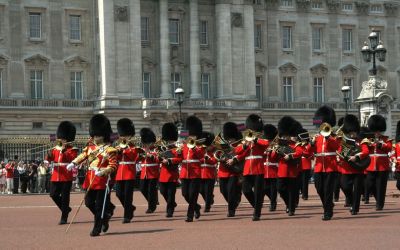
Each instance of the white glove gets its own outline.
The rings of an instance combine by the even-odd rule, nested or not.
[[[103,171],[99,170],[96,170],[95,173],[95,175],[100,177],[104,175]]]
[[[67,168],[68,171],[72,171],[73,168],[75,168],[75,164],[73,163],[69,163],[66,168]]]

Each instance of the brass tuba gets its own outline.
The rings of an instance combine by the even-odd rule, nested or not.
[[[332,133],[332,126],[328,123],[325,122],[320,125],[319,132],[322,136],[327,137],[331,135]]]

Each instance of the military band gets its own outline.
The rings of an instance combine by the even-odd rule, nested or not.
[[[161,136],[159,140],[150,128],[141,128],[139,140],[135,135],[135,126],[129,118],[123,118],[117,121],[118,138],[113,148],[111,140],[112,132],[110,122],[107,117],[101,114],[92,116],[89,126],[90,139],[87,146],[77,157],[77,149],[73,147],[76,130],[73,124],[68,121],[61,122],[57,130],[57,145],[49,151],[46,159],[53,167],[51,182],[51,197],[62,212],[59,224],[66,224],[70,212],[69,197],[72,180],[72,170],[82,164],[87,165],[87,174],[83,186],[86,190],[85,203],[94,216],[94,225],[90,235],[97,236],[102,232],[107,232],[114,207],[109,199],[113,181],[116,181],[116,195],[124,208],[122,223],[130,223],[134,216],[133,196],[135,179],[140,173],[140,189],[148,204],[146,213],[154,213],[158,204],[158,188],[166,203],[165,213],[167,218],[173,217],[177,204],[175,199],[177,186],[181,186],[182,195],[188,204],[186,222],[192,222],[194,218],[199,219],[201,215],[198,197],[200,193],[204,200],[204,212],[209,212],[214,202],[214,188],[217,178],[219,183],[219,189],[227,204],[227,217],[234,217],[241,200],[242,192],[253,208],[253,221],[260,220],[265,194],[269,200],[269,212],[276,211],[278,192],[284,202],[288,216],[294,216],[300,197],[304,200],[309,199],[308,187],[312,169],[316,189],[323,208],[322,220],[327,221],[333,217],[334,199],[334,184],[337,178],[346,198],[346,205],[350,206],[351,215],[359,214],[361,197],[364,193],[367,202],[371,193],[376,201],[376,210],[383,210],[390,164],[394,165],[397,187],[400,191],[400,121],[397,127],[396,144],[383,134],[387,128],[384,117],[375,114],[368,119],[368,128],[360,128],[358,117],[346,114],[340,127],[335,130],[336,120],[335,110],[327,106],[322,106],[316,111],[314,121],[318,128],[318,133],[312,135],[293,117],[285,116],[280,119],[276,127],[271,124],[264,124],[260,116],[256,114],[249,115],[245,122],[246,130],[240,132],[240,126],[232,122],[226,122],[221,132],[216,135],[203,131],[202,121],[197,116],[188,116],[183,127],[188,133],[188,137],[179,137],[177,125],[170,122],[163,124]]]

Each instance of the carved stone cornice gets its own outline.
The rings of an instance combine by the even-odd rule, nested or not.
[[[142,57],[142,64],[145,65],[151,69],[155,68],[157,66],[157,62],[156,64],[150,57]]]
[[[298,10],[303,11],[308,11],[310,7],[311,1],[312,0],[296,0],[296,5]]]
[[[392,2],[385,2],[383,5],[385,9],[385,11],[388,15],[395,16],[397,13],[399,6],[400,5]]]
[[[65,60],[64,61],[65,64],[70,67],[77,66],[83,67],[87,67],[89,63],[88,60],[80,56],[73,56],[69,58],[68,58]]]
[[[50,59],[42,55],[38,54],[34,55],[23,60],[27,63],[26,64],[33,66],[39,65],[42,66],[47,66],[49,63]]]
[[[355,4],[358,14],[363,15],[367,15],[369,12],[369,6],[370,6],[368,2],[362,1],[356,1]]]
[[[201,67],[206,68],[212,69],[216,67],[216,64],[212,62],[212,61],[206,58],[202,58],[201,57],[200,62]]]
[[[128,21],[129,14],[128,13],[128,7],[126,6],[119,6],[115,5],[114,8],[114,15],[115,21],[126,22]]]
[[[348,64],[339,69],[341,70],[339,71],[343,72],[341,73],[345,75],[351,74],[349,75],[355,75],[358,70],[359,72],[359,69],[353,65],[352,64]]]
[[[233,27],[237,27],[238,28],[243,27],[243,17],[242,13],[231,13],[231,23]]]
[[[328,8],[329,12],[334,13],[336,13],[340,8],[340,1],[338,0],[326,0],[326,4]]]
[[[279,69],[283,74],[287,73],[291,73],[295,74],[297,71],[298,67],[294,64],[290,62],[288,62],[284,64],[279,67]]]
[[[325,64],[320,63],[318,64],[317,64],[310,68],[311,73],[314,75],[326,75],[328,71],[328,69]]]
[[[0,65],[3,66],[7,65],[9,60],[9,57],[6,56],[2,54],[0,54]]]

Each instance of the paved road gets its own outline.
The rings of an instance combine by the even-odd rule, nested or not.
[[[217,188],[215,192],[215,203],[210,213],[202,214],[200,219],[188,224],[184,221],[187,207],[178,189],[177,197],[178,207],[173,218],[165,218],[165,203],[160,195],[160,205],[155,213],[150,215],[144,213],[147,207],[145,201],[139,192],[135,193],[134,201],[137,208],[133,222],[129,224],[121,224],[122,208],[113,193],[112,201],[118,205],[108,233],[100,237],[90,238],[89,233],[93,225],[91,213],[83,206],[68,234],[65,233],[66,225],[58,226],[59,212],[47,195],[34,195],[0,196],[0,249],[129,249],[267,249],[400,249],[400,191],[396,190],[394,182],[389,182],[385,210],[377,212],[374,208],[374,199],[371,197],[371,204],[361,206],[359,215],[351,216],[348,209],[344,208],[343,195],[336,204],[334,218],[327,222],[321,220],[322,208],[313,186],[311,186],[311,195],[309,201],[301,201],[294,217],[288,217],[284,211],[284,207],[280,200],[277,212],[270,212],[264,207],[260,222],[251,222],[252,210],[248,203],[242,202],[235,218],[226,218],[227,207]],[[71,202],[74,213],[83,196],[83,193],[72,194]]]

